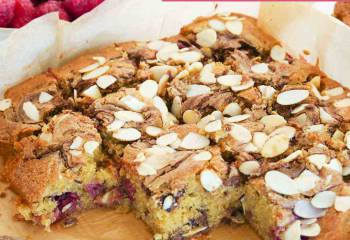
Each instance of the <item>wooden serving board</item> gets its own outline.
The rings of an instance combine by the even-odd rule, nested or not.
[[[10,200],[14,198],[14,194],[6,188],[6,184],[0,182],[0,192],[4,192],[6,196],[0,199],[0,240],[2,239],[2,236],[10,236],[16,239],[35,240],[151,240],[152,236],[146,225],[135,217],[132,213],[125,214],[119,213],[114,210],[108,209],[96,209],[84,212],[77,216],[78,220],[78,224],[69,228],[64,228],[61,223],[56,224],[52,227],[51,232],[46,232],[41,228],[28,223],[15,221],[13,217],[14,211],[12,201]],[[201,237],[201,239],[220,240],[260,240],[248,225],[233,226],[224,224],[211,231],[208,235]]]

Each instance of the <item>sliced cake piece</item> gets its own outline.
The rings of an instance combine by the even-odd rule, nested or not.
[[[199,130],[193,125],[172,126],[168,131],[161,134],[154,140],[150,140],[146,142],[137,142],[127,146],[124,151],[122,166],[122,171],[126,178],[130,180],[136,191],[133,206],[137,216],[144,220],[150,227],[155,235],[155,239],[178,239],[189,238],[194,235],[206,231],[211,227],[220,223],[225,217],[229,217],[239,206],[239,200],[242,195],[242,191],[237,170],[226,162],[222,158],[218,147],[210,147],[208,138],[199,134]]]

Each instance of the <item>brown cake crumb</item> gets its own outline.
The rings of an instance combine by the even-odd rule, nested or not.
[[[334,16],[346,24],[350,26],[350,3],[349,1],[345,1],[343,2],[337,2],[335,5],[334,12]]]

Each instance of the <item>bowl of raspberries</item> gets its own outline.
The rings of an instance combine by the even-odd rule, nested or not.
[[[25,25],[34,19],[41,16],[51,12],[59,12],[59,18],[66,21],[74,21],[75,19],[88,12],[105,0],[0,0],[0,28],[19,28]]]

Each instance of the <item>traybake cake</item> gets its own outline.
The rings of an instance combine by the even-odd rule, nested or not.
[[[132,42],[115,44],[98,51],[87,53],[63,66],[26,80],[6,91],[4,100],[0,101],[0,132],[1,150],[6,158],[4,176],[18,196],[17,209],[21,218],[49,228],[51,224],[80,210],[100,206],[113,207],[126,204],[151,228],[155,239],[189,239],[198,234],[206,232],[221,222],[242,222],[243,218],[266,240],[331,239],[343,240],[350,239],[350,187],[346,181],[350,172],[350,92],[303,59],[294,58],[274,39],[258,28],[255,19],[237,14],[222,14],[207,18],[200,18],[182,29],[178,36],[147,42]]]

